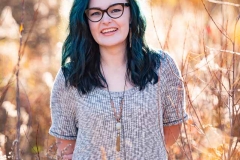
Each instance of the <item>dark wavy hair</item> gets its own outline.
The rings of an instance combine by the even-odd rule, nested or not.
[[[73,5],[70,12],[69,23],[69,32],[63,46],[62,63],[62,69],[64,76],[66,80],[66,84],[76,87],[81,94],[86,94],[90,92],[97,87],[105,87],[103,82],[107,83],[100,70],[100,56],[99,45],[95,41],[92,36],[90,31],[87,18],[84,12],[88,6],[89,0],[74,0]],[[150,49],[147,45],[144,38],[146,28],[146,24],[144,16],[141,13],[138,3],[134,0],[128,0],[130,4],[130,8],[131,20],[130,26],[132,31],[131,48],[128,41],[127,46],[127,59],[128,77],[131,77],[130,80],[134,85],[139,87],[140,91],[144,89],[148,83],[156,84],[158,80],[158,77],[156,71],[160,63],[159,53],[158,55],[156,51]]]

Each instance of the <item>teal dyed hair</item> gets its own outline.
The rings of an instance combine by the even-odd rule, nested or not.
[[[62,69],[66,80],[66,84],[70,84],[78,89],[79,93],[84,94],[88,93],[97,87],[104,87],[101,81],[102,80],[106,82],[100,70],[100,56],[99,47],[93,38],[90,31],[87,18],[84,12],[88,6],[89,0],[74,0],[72,8],[70,12],[69,23],[69,33],[65,41],[63,46],[62,65]],[[130,4],[131,21],[130,26],[132,31],[131,48],[127,44],[128,70],[128,75],[131,79],[132,83],[139,87],[142,91],[149,82],[155,84],[158,80],[156,70],[159,65],[159,55],[154,51],[149,49],[145,41],[144,36],[146,28],[146,24],[144,16],[141,13],[138,3],[134,0],[127,0]]]

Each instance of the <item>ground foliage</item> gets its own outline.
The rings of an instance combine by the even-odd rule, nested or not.
[[[186,103],[189,119],[184,126],[179,141],[169,150],[169,159],[191,159],[195,160],[216,159],[238,159],[240,155],[240,65],[240,21],[240,0],[230,1],[217,1],[211,0],[207,1],[197,0],[155,0],[147,1],[141,0],[143,11],[146,15],[148,24],[146,39],[152,47],[168,51],[170,55],[176,59],[180,69],[181,69],[186,91]],[[36,0],[14,1],[2,0],[0,7],[0,94],[0,159],[17,159],[17,143],[19,146],[21,159],[54,159],[55,153],[54,138],[48,135],[48,130],[51,124],[49,104],[50,93],[54,78],[60,66],[61,52],[62,43],[66,35],[68,14],[72,1],[68,0],[59,1],[55,0]],[[20,57],[19,68],[17,66]],[[18,127],[20,138],[18,139]]]

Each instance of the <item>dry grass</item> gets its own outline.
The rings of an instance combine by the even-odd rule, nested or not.
[[[162,0],[144,1],[144,11],[147,16],[148,27],[146,34],[146,40],[152,47],[166,50],[175,58],[182,72],[186,93],[186,104],[190,119],[184,125],[181,136],[169,152],[169,159],[216,160],[216,159],[231,160],[239,159],[240,155],[240,58],[240,10],[238,1],[225,2],[212,0],[207,1],[199,0],[190,1],[184,0],[179,1],[175,0],[166,1]],[[0,26],[0,107],[0,160],[5,159],[6,155],[16,159],[49,159],[56,159],[54,139],[47,134],[50,123],[49,97],[54,77],[60,65],[61,47],[65,35],[67,15],[61,14],[68,12],[68,1],[62,1],[63,5],[45,0],[39,2],[22,1],[16,11],[16,5],[6,1],[2,3],[9,6],[1,11]],[[21,30],[16,32],[16,28]],[[41,39],[39,35],[44,35]],[[61,18],[57,17],[60,13]]]

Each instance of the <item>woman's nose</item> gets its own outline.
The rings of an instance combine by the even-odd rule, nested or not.
[[[103,13],[102,22],[106,24],[106,23],[110,23],[112,20],[112,19],[105,11],[104,15]]]

